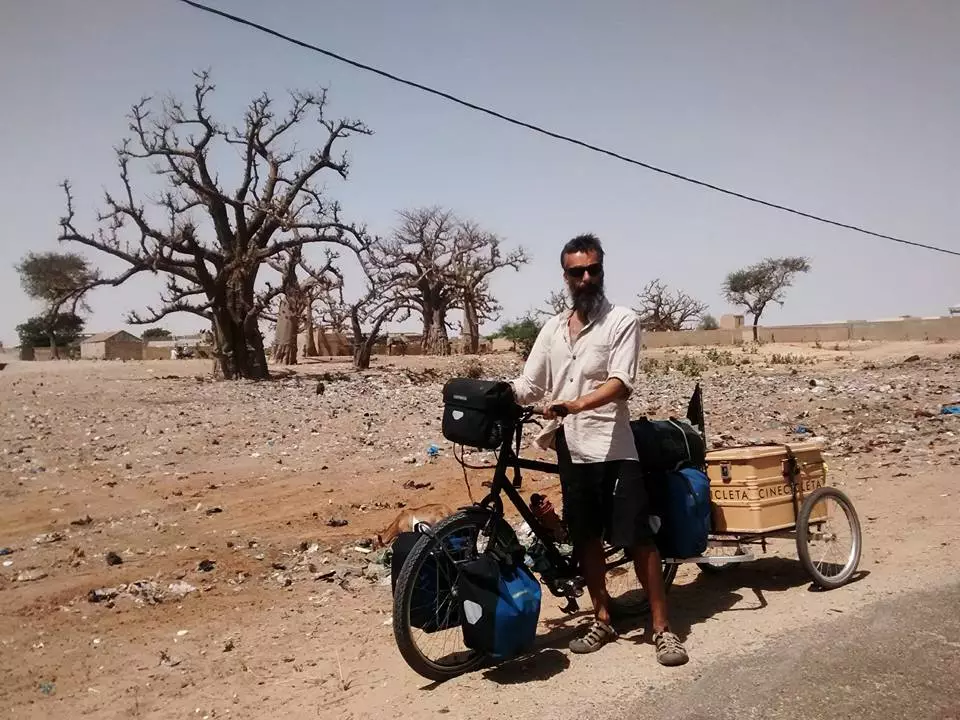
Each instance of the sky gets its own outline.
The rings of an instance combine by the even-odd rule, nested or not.
[[[492,284],[507,320],[539,306],[561,283],[559,251],[566,239],[587,231],[599,235],[607,252],[606,287],[612,301],[633,306],[637,292],[655,277],[704,301],[716,317],[731,311],[720,292],[725,273],[771,256],[805,255],[813,266],[763,318],[765,325],[939,315],[960,301],[960,258],[911,248],[744,202],[517,128],[169,0],[7,0],[0,5],[0,150],[0,341],[14,346],[16,325],[42,308],[25,297],[13,266],[27,251],[78,250],[107,272],[123,268],[95,251],[57,241],[63,198],[59,182],[71,179],[81,228],[92,232],[104,190],[119,188],[113,149],[127,133],[128,108],[143,96],[190,95],[195,70],[210,69],[217,88],[212,107],[221,123],[237,125],[248,102],[264,90],[282,102],[288,90],[327,88],[330,114],[362,119],[375,134],[348,140],[349,180],[327,177],[323,184],[349,218],[387,235],[402,209],[439,204],[499,235],[507,247],[524,246],[533,260],[519,272],[502,271]],[[673,2],[534,0],[523,2],[304,0],[209,0],[211,4],[315,44],[554,130],[708,182],[894,236],[960,250],[956,216],[960,183],[960,5],[952,0],[773,3],[761,1]],[[88,332],[127,328],[125,313],[156,303],[160,284],[150,276],[92,293]],[[160,323],[178,334],[203,329],[202,319],[181,313]],[[156,186],[142,171],[133,181],[148,192]],[[297,143],[307,149],[314,135],[306,128]]]

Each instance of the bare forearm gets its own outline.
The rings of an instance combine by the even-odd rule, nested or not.
[[[570,409],[576,413],[591,410],[617,400],[628,396],[628,390],[621,380],[615,378],[611,378],[594,391],[582,396],[571,403],[574,407]]]

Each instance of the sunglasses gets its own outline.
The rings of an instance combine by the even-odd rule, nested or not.
[[[577,279],[581,279],[588,271],[591,277],[597,277],[603,273],[603,266],[601,262],[588,265],[580,266],[574,266],[565,268],[565,272],[568,276]]]

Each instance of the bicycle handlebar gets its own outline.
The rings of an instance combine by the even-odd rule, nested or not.
[[[543,417],[545,414],[545,409],[532,406],[523,407],[524,414],[531,416],[535,415]],[[550,407],[558,417],[564,417],[570,413],[564,405],[559,404],[555,404],[550,406]]]

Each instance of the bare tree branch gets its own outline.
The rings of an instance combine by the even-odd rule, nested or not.
[[[190,312],[211,320],[222,374],[227,377],[266,378],[267,370],[258,319],[276,298],[294,290],[292,284],[271,284],[255,293],[261,266],[310,244],[334,245],[361,252],[367,244],[366,229],[343,220],[338,203],[328,200],[320,189],[321,174],[329,172],[345,180],[349,161],[337,148],[347,137],[371,133],[360,121],[326,118],[326,93],[293,92],[287,112],[279,116],[266,93],[250,101],[242,128],[225,129],[207,110],[215,87],[206,71],[198,74],[189,103],[169,97],[158,104],[147,96],[134,105],[130,114],[130,136],[117,147],[121,191],[106,194],[94,233],[78,230],[70,183],[63,182],[67,210],[61,221],[60,240],[93,248],[127,263],[129,269],[116,277],[97,280],[99,285],[116,285],[142,272],[164,275],[168,281],[159,305],[142,315],[131,313],[135,321],[153,322],[174,312]],[[318,148],[297,165],[297,149],[284,146],[293,128],[315,117],[323,134]],[[167,184],[149,210],[133,191],[132,168],[143,162]],[[238,152],[240,185],[231,191],[223,186],[212,162],[221,144]]]
[[[545,309],[539,309],[535,311],[535,316],[542,316],[551,317],[562,313],[570,309],[570,305],[567,294],[562,291],[552,291],[545,300]]]
[[[707,305],[680,291],[672,291],[658,278],[648,283],[637,297],[640,305],[633,310],[640,316],[641,327],[648,331],[680,331],[692,321],[700,317],[707,309]]]
[[[726,278],[723,285],[724,296],[731,304],[743,306],[753,315],[753,338],[757,341],[759,320],[767,305],[772,302],[783,306],[785,290],[791,286],[795,275],[810,272],[810,263],[806,257],[786,257],[777,259],[768,258],[747,268],[730,273]]]

